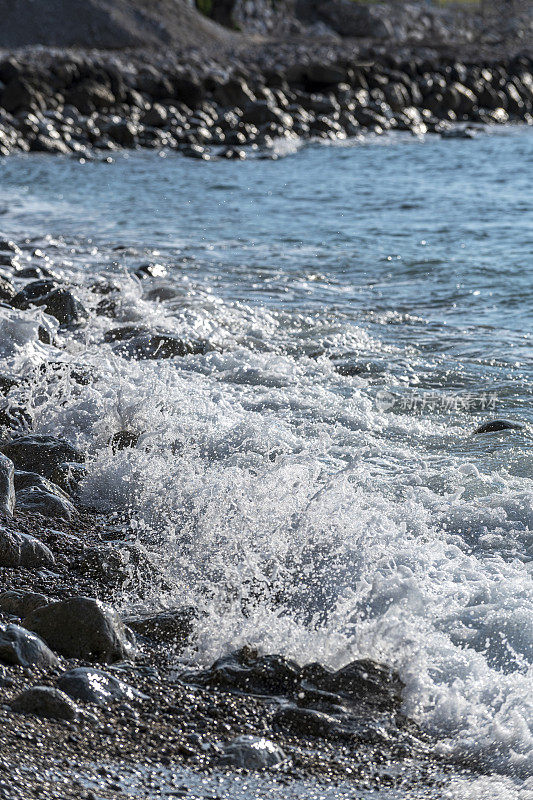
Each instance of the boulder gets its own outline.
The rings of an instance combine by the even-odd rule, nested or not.
[[[86,597],[74,597],[37,609],[25,618],[23,622],[24,626],[41,636],[54,650],[67,657],[101,661],[108,663],[133,656],[135,651],[135,643],[133,635],[123,624],[119,616],[113,609],[94,599]]]
[[[26,616],[37,608],[48,604],[52,601],[44,595],[38,593],[10,590],[0,593],[0,611],[22,618]]]
[[[275,743],[265,738],[248,735],[238,737],[225,746],[223,753],[219,760],[221,764],[247,770],[259,770],[276,766],[287,761],[287,757],[283,750]]]
[[[54,565],[55,561],[53,554],[48,547],[36,539],[28,535],[21,533],[8,530],[0,526],[0,566],[5,567],[12,567],[37,568]]]
[[[74,505],[68,500],[51,492],[45,490],[37,486],[31,486],[16,493],[17,506],[22,510],[28,513],[40,514],[47,517],[70,520],[76,512]]]
[[[10,624],[0,627],[0,661],[12,665],[19,665],[25,667],[35,666],[45,668],[56,666],[58,662],[57,658],[40,637],[17,625]]]
[[[8,457],[0,453],[0,512],[9,516],[13,515],[15,504],[14,473],[14,464]]]
[[[55,469],[65,462],[82,462],[86,459],[83,453],[64,439],[51,436],[35,434],[16,436],[9,441],[0,441],[0,452],[12,460],[17,469],[26,471],[35,472],[45,477],[50,478]]]
[[[19,713],[30,714],[51,719],[63,720],[71,722],[77,721],[80,715],[79,709],[69,696],[60,690],[49,686],[35,686],[22,692],[12,700],[10,705],[12,710]]]
[[[126,701],[138,698],[143,699],[145,695],[107,672],[94,668],[81,667],[63,673],[56,683],[60,689],[75,700],[104,706],[111,702],[118,701]]]

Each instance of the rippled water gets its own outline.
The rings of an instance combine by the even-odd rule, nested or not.
[[[131,513],[133,530],[161,559],[175,587],[164,596],[154,589],[148,603],[197,604],[208,613],[199,628],[199,660],[207,661],[245,642],[265,650],[339,666],[356,657],[369,656],[396,665],[405,681],[405,710],[438,736],[442,752],[472,757],[487,771],[504,775],[485,784],[480,796],[530,797],[533,768],[533,360],[532,355],[533,131],[517,128],[478,136],[476,140],[389,138],[348,147],[310,147],[288,158],[240,163],[197,163],[173,155],[135,154],[118,156],[113,164],[22,156],[1,163],[0,227],[11,238],[29,237],[77,287],[76,292],[91,310],[100,299],[88,290],[98,273],[113,277],[121,286],[115,320],[92,314],[83,331],[60,337],[61,349],[35,343],[36,314],[22,312],[1,323],[3,366],[28,371],[47,358],[91,365],[96,378],[88,386],[68,385],[58,378],[45,397],[36,383],[33,398],[39,432],[66,433],[92,453],[83,495],[88,503]],[[168,329],[187,339],[208,340],[214,351],[161,362],[121,359],[102,338],[107,329],[126,322]],[[113,454],[107,443],[112,432],[126,428],[142,434],[139,447]],[[479,423],[497,417],[521,422],[523,430],[471,436]],[[167,276],[137,281],[132,271],[147,260],[165,266]],[[123,603],[140,604],[133,585]],[[453,797],[474,796],[459,788]]]

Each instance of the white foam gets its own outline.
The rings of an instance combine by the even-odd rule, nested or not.
[[[2,366],[27,372],[37,364],[55,358],[91,367],[97,378],[83,387],[63,376],[35,378],[31,395],[40,432],[66,435],[89,449],[89,474],[82,490],[87,503],[131,515],[132,529],[156,555],[175,588],[163,597],[155,589],[148,602],[155,604],[195,603],[208,614],[198,628],[198,651],[188,655],[206,662],[244,643],[306,661],[318,660],[335,668],[362,655],[382,660],[398,668],[405,683],[405,710],[439,737],[441,751],[470,759],[518,780],[517,789],[502,779],[502,797],[528,798],[527,780],[533,771],[533,585],[531,580],[533,503],[529,452],[519,453],[520,468],[510,470],[491,453],[485,459],[472,451],[462,430],[433,416],[415,417],[384,410],[376,402],[373,384],[357,377],[348,381],[334,372],[329,358],[295,358],[280,345],[289,338],[284,315],[198,293],[194,304],[176,309],[144,300],[140,282],[119,276],[123,289],[117,314],[120,322],[139,322],[168,327],[186,338],[211,337],[223,351],[159,362],[124,361],[101,341],[104,329],[118,322],[92,316],[83,334],[60,334],[63,350],[37,343],[40,314],[1,310]],[[387,352],[363,329],[347,326],[340,335],[351,352]],[[109,436],[124,428],[141,434],[138,448],[111,453]],[[450,787],[448,797],[489,796],[481,784]],[[140,602],[132,586],[123,604],[134,606]],[[94,303],[80,274],[82,300]]]

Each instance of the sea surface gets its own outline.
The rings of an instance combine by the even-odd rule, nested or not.
[[[205,612],[190,659],[206,663],[246,642],[264,651],[338,667],[358,657],[371,657],[397,667],[405,683],[404,710],[438,738],[438,752],[477,763],[485,777],[449,787],[449,798],[532,798],[533,788],[533,130],[517,127],[482,133],[474,140],[389,136],[341,146],[312,145],[293,153],[279,147],[279,159],[203,163],[172,154],[130,153],[88,162],[34,155],[14,156],[0,162],[0,233],[39,251],[34,259],[66,278],[91,313],[83,328],[59,337],[61,348],[34,341],[41,312],[16,312],[0,319],[0,368],[35,376],[32,402],[38,432],[67,436],[89,450],[89,473],[82,490],[85,503],[129,518],[130,533],[155,554],[169,579],[170,589],[125,586],[121,604],[130,609],[194,604]],[[120,323],[172,331],[184,340],[208,342],[209,352],[175,359],[137,361],[120,357],[102,337]],[[35,365],[59,361],[85,365],[93,377],[84,385],[74,384],[60,369],[46,390]],[[117,285],[115,319],[94,313],[99,297],[89,287],[104,277]],[[140,433],[139,446],[113,453],[108,439],[120,429]],[[515,421],[522,429],[472,435],[480,423],[495,419]],[[135,269],[150,262],[161,276],[137,279]]]

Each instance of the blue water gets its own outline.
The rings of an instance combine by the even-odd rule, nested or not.
[[[92,314],[82,332],[58,333],[58,348],[34,343],[35,325],[26,315],[3,325],[5,366],[22,370],[54,358],[90,364],[99,378],[91,386],[34,393],[38,430],[65,433],[90,449],[92,461],[84,489],[87,502],[130,512],[136,534],[159,558],[175,588],[149,598],[153,605],[195,602],[207,612],[190,657],[205,662],[245,642],[269,651],[338,666],[359,655],[392,662],[405,681],[405,710],[438,736],[443,754],[473,758],[489,773],[502,774],[482,790],[523,799],[533,787],[533,486],[533,289],[533,131],[525,127],[484,133],[474,140],[392,137],[350,146],[311,146],[281,159],[238,163],[189,161],[175,154],[131,153],[106,163],[31,156],[12,157],[1,163],[1,231],[42,251],[49,267],[71,282]],[[126,361],[102,341],[107,329],[127,322],[210,342],[211,353],[166,361]],[[93,314],[98,299],[89,288],[99,275],[117,283],[116,319]],[[142,448],[113,454],[107,444],[110,434],[124,427],[141,433]],[[472,437],[480,422],[501,417],[524,428]],[[136,267],[147,262],[161,264],[167,276],[142,280],[131,277]],[[264,600],[249,608],[247,586],[264,586]],[[133,585],[120,600],[128,608],[140,604]]]

